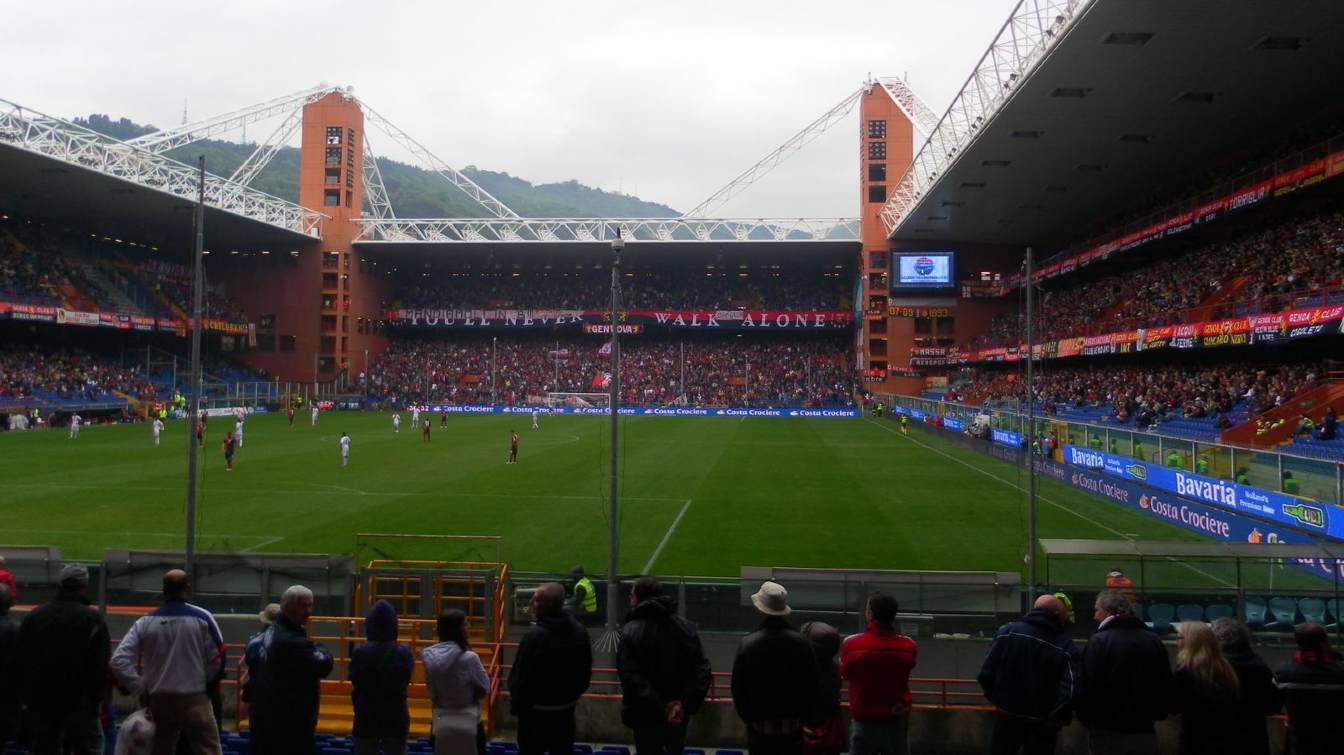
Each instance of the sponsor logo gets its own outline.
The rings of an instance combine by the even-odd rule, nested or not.
[[[1105,459],[1104,455],[1098,452],[1081,449],[1069,445],[1069,463],[1090,468],[1102,468],[1105,464]]]
[[[1176,472],[1176,494],[1183,496],[1208,501],[1236,509],[1237,503],[1235,485],[1198,477],[1188,476],[1180,472]]]
[[[934,261],[930,258],[921,256],[916,259],[914,263],[914,269],[917,274],[921,276],[926,276],[930,275],[934,272],[935,266]]]
[[[1138,480],[1146,481],[1148,477],[1147,472],[1147,466],[1140,464],[1129,464],[1124,468],[1124,472],[1128,476]]]
[[[1325,514],[1322,509],[1304,504],[1283,504],[1282,509],[1283,514],[1303,524],[1317,528],[1325,528]]]

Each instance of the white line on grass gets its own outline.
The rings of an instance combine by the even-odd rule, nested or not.
[[[674,519],[663,537],[649,558],[642,571],[643,574],[649,574],[667,544],[671,538],[688,509],[693,499],[685,499],[685,502],[677,515]]]
[[[6,528],[5,533],[59,535],[122,535],[134,537],[171,537],[178,538],[183,537],[183,532],[179,531],[171,532],[137,532],[133,531],[85,530],[47,529],[20,529]],[[269,541],[262,544],[267,544],[274,539],[268,536],[245,535],[221,533],[203,533],[203,536],[247,540],[254,540]]]
[[[256,544],[243,549],[238,552],[243,553],[252,552],[273,544],[284,540],[285,538],[281,536],[274,536],[265,539]]]
[[[902,435],[895,430],[868,417],[864,417],[865,420],[906,440],[998,481],[1021,492],[1027,492],[1027,490],[1014,482],[1002,478],[986,470],[919,441],[907,435]],[[1124,533],[1052,500],[1038,493],[1037,498],[1042,501],[1116,535],[1131,542],[1137,538],[1129,533]],[[1167,559],[1203,575],[1228,587],[1235,587],[1236,585],[1199,568],[1177,560],[1171,556]]]

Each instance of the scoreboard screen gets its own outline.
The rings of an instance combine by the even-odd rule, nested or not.
[[[895,253],[891,256],[893,269],[890,277],[892,290],[954,288],[954,256],[952,252],[940,251],[935,252]]]

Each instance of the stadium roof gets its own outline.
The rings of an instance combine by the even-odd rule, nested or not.
[[[163,191],[125,181],[114,176],[2,143],[0,145],[0,211],[20,218],[69,223],[74,228],[153,245],[163,250],[188,251],[192,244],[192,202]],[[207,205],[205,216],[205,248],[219,251],[233,248],[291,250],[315,243],[312,237]]]
[[[892,239],[1036,245],[1046,252],[1077,239],[1093,225],[1125,210],[1147,206],[1153,189],[1181,182],[1184,173],[1225,155],[1255,148],[1273,134],[1290,129],[1299,118],[1332,106],[1344,96],[1344,4],[1336,0],[1302,0],[1295,2],[1228,3],[1223,0],[1092,0],[1043,60],[984,125],[893,231]],[[1201,189],[1198,173],[1189,175],[1192,190]]]

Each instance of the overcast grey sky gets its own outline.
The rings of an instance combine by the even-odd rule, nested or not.
[[[6,4],[0,31],[0,97],[63,118],[97,112],[162,126],[180,123],[184,99],[193,120],[326,82],[356,87],[354,93],[455,167],[471,164],[541,182],[571,179],[688,209],[858,88],[867,75],[906,75],[917,92],[941,115],[1017,0],[810,0],[657,3],[606,0],[459,2],[237,0],[233,2],[49,0]],[[761,216],[853,216],[857,211],[857,115],[813,144],[717,214]],[[401,157],[379,133],[369,134],[379,155]],[[258,125],[247,136],[260,139],[270,130]]]

